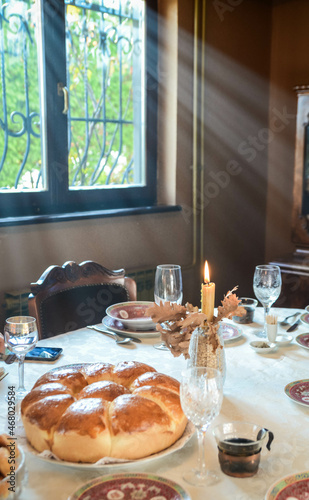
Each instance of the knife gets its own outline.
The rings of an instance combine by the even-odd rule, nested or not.
[[[130,340],[137,343],[141,343],[141,341],[139,338],[131,337],[125,334],[126,333],[121,333],[117,331],[117,335],[123,338],[130,338]],[[100,328],[94,325],[88,325],[87,328],[97,331],[101,333],[110,333],[108,330]],[[113,331],[112,333],[114,333]]]
[[[8,372],[3,372],[0,376],[0,381],[2,381],[8,374]]]
[[[0,356],[0,360],[3,360],[6,364],[10,364],[14,362],[17,358],[18,357],[14,354],[12,354],[6,355],[4,354]]]
[[[300,317],[295,323],[286,330],[286,332],[291,332],[298,328],[298,324],[299,325],[301,321]]]

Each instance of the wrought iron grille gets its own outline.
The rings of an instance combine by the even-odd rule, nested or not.
[[[35,183],[33,176],[41,170],[40,160],[40,121],[38,93],[37,58],[33,23],[29,22],[29,16],[32,6],[31,2],[17,1],[10,1],[5,3],[1,0],[0,21],[0,54],[2,109],[0,117],[0,188],[5,189],[20,189],[34,187]],[[31,168],[27,165],[31,163]]]
[[[144,152],[144,110],[145,106],[144,89],[145,54],[144,47],[144,0],[65,0],[66,12],[66,36],[67,86],[69,92],[68,129],[68,141],[69,147],[68,160],[69,188],[73,190],[128,184],[133,185],[145,185]],[[37,17],[40,2],[32,0],[10,0],[5,3],[0,0],[0,60],[1,76],[0,91],[2,98],[3,109],[0,113],[0,191],[47,189],[44,160],[41,152],[45,149],[41,126],[43,115],[44,86],[40,85],[40,77],[44,72],[38,63],[41,47],[37,35],[38,26]]]

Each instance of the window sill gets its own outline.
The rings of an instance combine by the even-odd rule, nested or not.
[[[182,211],[181,205],[159,205],[157,206],[150,206],[133,208],[119,209],[103,210],[83,212],[68,213],[47,215],[29,216],[21,216],[0,218],[0,227],[26,225],[55,222],[73,221],[75,220],[92,219],[130,216],[159,213]]]

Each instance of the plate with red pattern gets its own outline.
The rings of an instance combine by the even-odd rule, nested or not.
[[[309,497],[309,471],[299,472],[301,473],[292,474],[282,478],[272,485],[265,496],[265,500],[307,500]]]
[[[68,500],[100,500],[104,499],[109,500],[132,500],[136,499],[149,500],[190,500],[189,496],[181,486],[170,480],[156,475],[139,473],[133,474],[128,474],[124,473],[122,474],[108,475],[102,476],[84,484],[70,496]]]
[[[148,338],[160,336],[160,332],[156,330],[135,330],[125,327],[121,321],[112,318],[108,316],[105,316],[102,321],[102,325],[116,333],[126,334],[133,337],[142,338]]]
[[[240,328],[229,323],[222,322],[219,327],[219,333],[222,338],[223,338],[224,342],[234,340],[242,336],[242,331]]]
[[[303,323],[307,325],[309,325],[309,313],[304,313],[306,314],[302,314],[300,318]]]
[[[290,383],[286,386],[284,390],[287,396],[295,402],[308,407],[309,405],[309,379],[305,379],[303,380],[295,381]],[[309,496],[308,494],[308,498],[309,500]]]
[[[303,333],[305,334],[301,334],[296,337],[295,340],[300,346],[306,349],[309,349],[309,333]]]

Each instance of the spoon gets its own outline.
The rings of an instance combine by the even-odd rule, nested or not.
[[[116,340],[114,341],[118,344],[126,344],[130,342],[131,342],[131,338],[127,337],[125,338],[118,336],[116,333],[112,332],[102,331],[100,332],[106,335],[110,336]]]
[[[290,321],[286,321],[291,318],[295,318],[296,321],[296,318],[302,313],[298,312],[293,314],[289,316],[287,316],[282,322],[281,320],[280,325],[288,325],[292,324],[294,320],[289,322]]]
[[[110,333],[109,329],[108,331],[105,329],[99,328],[98,326],[92,325],[88,325],[87,328],[90,329],[97,331],[101,333]],[[126,336],[125,333],[121,334],[118,333],[118,336],[121,338],[128,338],[132,341],[137,343],[141,343],[141,340],[137,338],[133,337]],[[114,333],[114,332],[110,332],[112,333]]]

